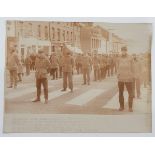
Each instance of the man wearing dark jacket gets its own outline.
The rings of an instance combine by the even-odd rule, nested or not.
[[[118,65],[118,70],[117,74],[118,78],[119,97],[119,101],[120,105],[119,111],[123,111],[124,109],[124,98],[123,94],[124,90],[124,86],[126,86],[128,93],[128,100],[129,108],[129,112],[132,112],[133,111],[132,107],[133,101],[133,92],[132,87],[134,74],[133,73],[133,63],[132,58],[127,55],[127,47],[123,47],[121,48],[122,56],[119,60]]]
[[[51,65],[48,59],[45,55],[43,51],[41,50],[39,50],[38,54],[35,61],[36,75],[36,82],[37,94],[37,98],[32,102],[36,102],[40,101],[41,89],[41,85],[43,85],[44,91],[45,104],[49,103],[48,102],[48,82],[47,75],[49,70],[51,66]]]

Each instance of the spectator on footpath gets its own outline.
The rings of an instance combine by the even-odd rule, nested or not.
[[[17,70],[18,76],[18,81],[21,82],[22,82],[23,70],[23,66],[21,61],[20,60],[18,67],[18,72]]]
[[[48,82],[47,75],[49,70],[51,66],[51,65],[48,58],[41,49],[40,51],[39,49],[38,54],[36,57],[35,63],[36,73],[35,71],[36,81],[37,95],[36,99],[31,102],[38,102],[40,101],[41,89],[41,85],[43,85],[44,93],[45,102],[43,103],[47,104],[48,102]]]
[[[26,76],[30,75],[30,66],[32,62],[31,63],[31,59],[29,55],[27,54],[26,58],[25,59],[26,75],[28,75]]]
[[[66,91],[67,87],[68,84],[70,90],[71,90],[72,93],[73,91],[73,73],[74,61],[72,55],[71,57],[71,53],[65,46],[63,49],[63,56],[62,63],[63,79],[63,89],[60,91]]]
[[[12,87],[16,88],[17,86],[17,71],[19,63],[19,59],[17,53],[16,54],[15,50],[12,50],[8,58],[8,62],[7,67],[9,71],[10,79],[10,86],[7,88],[12,88]]]
[[[133,112],[132,106],[133,104],[133,89],[132,91],[133,78],[134,74],[133,73],[133,62],[132,58],[128,56],[127,51],[127,47],[122,47],[121,49],[122,55],[119,60],[118,65],[118,70],[117,74],[118,80],[119,96],[119,100],[120,106],[119,111],[123,111],[124,109],[124,94],[123,96],[124,90],[124,86],[126,86],[128,94],[128,100],[129,112]]]
[[[87,53],[84,53],[83,57],[82,58],[82,66],[83,80],[83,82],[84,80],[83,85],[89,84],[87,85],[90,85],[90,76],[91,64],[91,60],[90,55],[89,57]]]
[[[133,82],[133,98],[135,98],[135,92],[137,94],[137,98],[140,98],[140,89],[141,83],[142,69],[140,60],[138,59],[136,54],[133,54],[133,71],[134,75]]]

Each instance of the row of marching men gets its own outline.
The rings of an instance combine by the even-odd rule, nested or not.
[[[58,57],[55,53],[52,53],[50,57],[49,58],[45,55],[44,51],[40,50],[36,59],[35,66],[36,70],[36,74],[37,94],[37,98],[33,101],[35,102],[40,101],[41,88],[41,84],[43,85],[44,89],[45,103],[47,103],[48,99],[48,91],[47,74],[50,73],[53,78],[51,79],[57,79],[58,77],[58,71],[59,73],[59,77],[63,77],[63,87],[62,91],[66,91],[68,87],[72,93],[73,91],[73,76],[77,70],[77,74],[82,74],[83,76],[83,85],[90,85],[90,74],[93,69],[94,75],[94,81],[100,80],[98,81],[100,81],[106,77],[106,75],[109,76],[114,74],[114,70],[116,73],[116,67],[115,63],[112,63],[112,56],[106,57],[108,56],[94,54],[93,58],[90,54],[87,53],[81,54],[75,57],[73,56],[71,51],[67,49],[69,48],[64,47],[63,50],[62,55]]]
[[[92,57],[90,53],[79,54],[75,56],[72,56],[72,53],[68,51],[68,56],[69,54],[72,59],[73,63],[71,64],[70,65],[72,65],[72,74],[83,74],[84,82],[84,84],[90,84],[90,74],[93,69],[94,73],[94,81],[100,81],[104,79],[105,79],[106,76],[113,76],[117,71],[117,67],[118,55],[111,54],[111,55],[95,54]],[[63,59],[66,57],[63,55],[57,56],[56,53],[52,53],[49,58],[51,65],[50,75],[52,76],[52,80],[57,79],[62,77],[63,73],[63,68],[64,64],[63,63]],[[66,67],[66,70],[70,70],[70,68],[71,67]],[[70,62],[65,62],[68,63]],[[69,66],[69,64],[67,65]]]

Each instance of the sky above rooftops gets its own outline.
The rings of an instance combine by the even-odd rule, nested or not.
[[[121,38],[125,40],[127,42],[128,46],[128,51],[132,53],[139,53],[143,52],[148,51],[148,50],[150,46],[150,40],[152,33],[152,26],[151,24],[139,23],[127,23],[129,24],[123,23],[125,24],[117,23],[95,23],[93,24],[98,25],[117,35]]]

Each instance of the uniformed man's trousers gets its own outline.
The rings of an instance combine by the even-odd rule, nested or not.
[[[119,80],[118,84],[119,92],[119,98],[120,108],[124,109],[124,93],[123,95],[124,91],[124,86],[126,86],[128,93],[128,102],[129,108],[132,108],[133,100],[133,88],[132,90],[133,86],[132,87],[133,83],[134,82],[120,82]]]
[[[40,78],[42,79],[38,78],[36,80],[37,96],[37,100],[38,98],[40,101],[41,89],[41,85],[43,85],[44,94],[44,98],[48,100],[48,82],[47,78]]]
[[[10,73],[10,86],[13,87],[13,86],[16,87],[17,85],[17,78],[18,74],[17,76],[17,70],[11,70],[9,71]]]
[[[85,83],[90,84],[90,71],[87,67],[86,69],[83,69],[83,76],[84,84],[87,84]]]
[[[67,84],[72,91],[73,89],[73,85],[72,72],[63,72],[63,89],[67,90],[65,89],[67,89]]]

